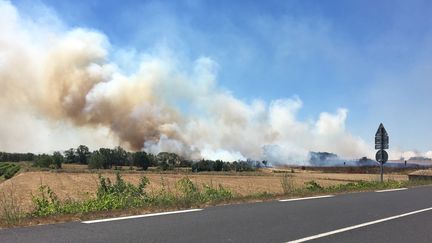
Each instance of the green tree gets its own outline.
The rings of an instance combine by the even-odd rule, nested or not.
[[[46,154],[42,154],[42,155],[37,156],[34,161],[34,166],[40,167],[49,168],[50,166],[55,164],[53,159],[52,156]]]
[[[179,166],[182,162],[182,158],[178,155],[174,153],[162,152],[160,152],[156,157],[157,162],[160,168],[165,168],[162,170],[169,169],[173,169],[175,166]]]
[[[113,161],[113,165],[119,166],[123,166],[127,164],[128,160],[128,155],[127,151],[125,151],[122,147],[118,146],[112,151]]]
[[[65,163],[71,163],[78,162],[78,161],[75,150],[74,148],[71,148],[69,149],[64,152],[65,158]]]
[[[89,159],[89,161],[88,165],[89,169],[102,169],[105,161],[104,156],[98,151],[94,151]]]
[[[84,145],[80,145],[76,150],[77,155],[79,163],[83,164],[87,164],[88,162],[88,158],[89,158],[91,154],[88,147]]]
[[[53,153],[52,160],[53,158],[53,163],[57,169],[61,168],[62,166],[63,161],[64,163],[64,158],[62,154],[59,152],[57,151]]]
[[[140,151],[133,154],[133,164],[136,166],[140,167],[144,170],[147,170],[150,165],[151,161],[151,160],[147,153],[143,151]]]

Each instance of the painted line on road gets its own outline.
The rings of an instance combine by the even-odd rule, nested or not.
[[[294,201],[305,200],[316,199],[325,198],[334,197],[334,195],[327,195],[323,196],[318,196],[312,197],[296,198],[288,199],[278,200],[281,202],[287,202]]]
[[[344,232],[364,227],[371,225],[380,223],[412,215],[432,210],[432,207],[428,207],[430,208],[427,208],[410,212],[394,216],[377,220],[364,223],[332,231],[315,235],[299,239],[292,241],[287,242],[289,243],[298,243],[312,240]]]
[[[167,212],[155,213],[151,214],[137,215],[121,217],[113,218],[109,218],[97,220],[82,221],[81,223],[88,224],[98,223],[105,222],[121,220],[132,219],[148,217],[160,216],[165,215],[176,214],[192,212],[195,212],[203,210],[204,209],[191,209],[189,210],[184,210]]]
[[[378,193],[386,192],[390,192],[397,191],[406,190],[409,188],[398,188],[396,189],[392,189],[380,190],[374,191]]]

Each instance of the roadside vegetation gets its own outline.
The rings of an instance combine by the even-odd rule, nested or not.
[[[152,193],[145,192],[146,187],[150,181],[144,176],[142,176],[139,185],[134,185],[124,181],[120,174],[117,173],[115,182],[111,182],[109,178],[99,176],[99,185],[95,198],[90,199],[83,201],[60,201],[54,192],[47,185],[41,185],[39,189],[39,194],[33,196],[34,210],[28,216],[32,217],[47,216],[61,214],[70,214],[85,213],[101,211],[142,207],[159,208],[187,208],[208,203],[215,203],[228,200],[232,198],[232,193],[220,185],[216,187],[209,185],[202,185],[202,190],[187,177],[178,180],[176,186],[178,191],[174,192],[164,187],[159,191]]]
[[[8,226],[28,224],[45,219],[47,223],[51,217],[64,216],[64,220],[90,218],[98,212],[105,212],[108,217],[111,212],[129,212],[134,209],[143,209],[147,211],[155,211],[177,209],[181,209],[226,203],[246,202],[260,200],[272,200],[282,198],[302,197],[316,195],[377,190],[395,188],[408,187],[431,184],[431,180],[421,181],[399,181],[389,180],[382,183],[375,181],[361,181],[335,185],[325,187],[313,180],[305,182],[302,187],[294,187],[293,176],[287,173],[282,176],[280,180],[283,193],[274,193],[262,192],[254,194],[242,195],[235,193],[221,185],[205,184],[199,185],[186,176],[176,181],[174,190],[168,186],[163,186],[156,191],[148,190],[150,181],[147,177],[142,176],[139,183],[135,185],[124,180],[119,171],[113,181],[108,178],[100,175],[97,189],[92,197],[85,200],[60,200],[52,189],[46,185],[40,185],[38,193],[32,195],[33,208],[29,211],[21,210],[13,191],[3,192],[3,196],[0,201],[0,226]]]

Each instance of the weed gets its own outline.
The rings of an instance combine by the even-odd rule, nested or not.
[[[281,180],[281,184],[283,191],[284,194],[288,194],[293,192],[294,190],[294,182],[292,177],[293,176],[286,173],[282,176]]]
[[[308,191],[316,192],[318,191],[322,191],[324,188],[318,184],[318,183],[313,180],[311,181],[307,181],[305,184],[307,192]]]
[[[20,221],[24,216],[25,215],[21,209],[20,205],[18,203],[15,195],[14,194],[13,185],[12,187],[7,194],[4,190],[0,196],[0,224],[4,224],[8,226],[10,226],[19,223]]]

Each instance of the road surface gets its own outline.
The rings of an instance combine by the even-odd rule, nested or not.
[[[428,186],[394,191],[355,193],[298,200],[290,200],[210,207],[203,209],[149,215],[97,221],[78,222],[0,230],[0,242],[44,242],[105,242],[263,242],[302,242],[310,240],[314,242],[432,242],[432,187]]]

